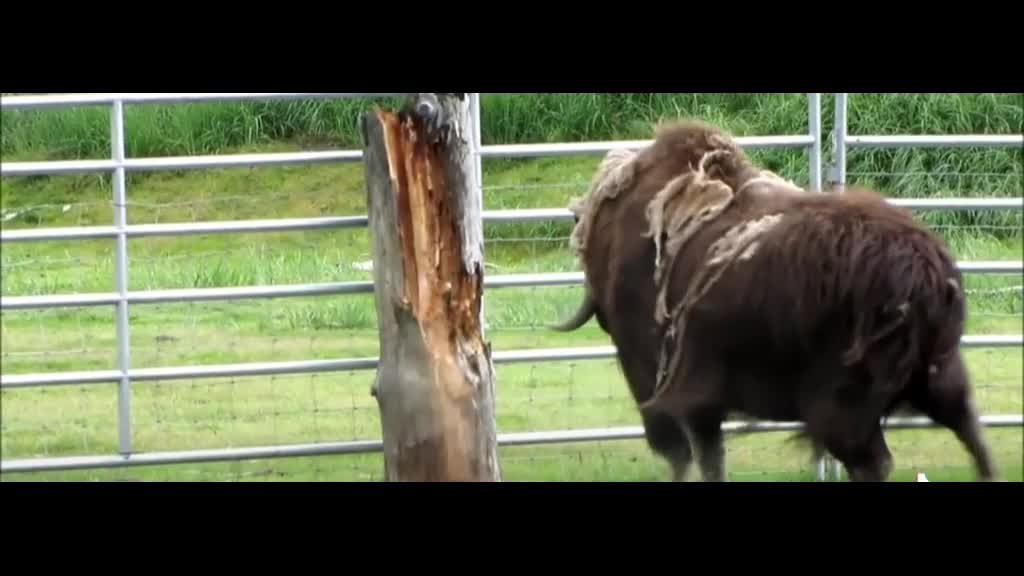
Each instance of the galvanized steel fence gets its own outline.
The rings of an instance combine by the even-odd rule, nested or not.
[[[0,378],[1,389],[116,383],[118,387],[118,454],[89,456],[2,460],[0,473],[51,471],[378,452],[381,443],[368,441],[150,453],[135,451],[132,440],[132,389],[135,382],[375,370],[376,358],[365,358],[184,367],[134,368],[131,360],[129,307],[136,305],[368,294],[374,292],[371,282],[345,282],[299,285],[140,291],[129,291],[129,238],[327,230],[367,227],[366,216],[131,225],[128,220],[126,176],[129,172],[297,165],[362,161],[361,151],[338,151],[157,158],[125,158],[125,105],[270,100],[300,100],[393,96],[397,94],[289,93],[257,94],[231,93],[223,94],[112,94],[3,97],[3,110],[91,105],[111,107],[111,159],[40,162],[2,162],[0,177],[101,173],[113,175],[114,225],[2,231],[2,244],[54,241],[111,239],[115,241],[114,292],[41,296],[4,296],[0,301],[2,311],[62,308],[114,307],[117,336],[117,366],[109,370],[36,374],[3,374]],[[810,189],[821,192],[827,171],[832,184],[840,189],[847,183],[847,149],[859,148],[956,147],[1022,147],[1023,135],[907,136],[848,135],[847,94],[836,94],[831,166],[823,161],[822,94],[808,94],[808,134],[739,138],[744,149],[794,148],[808,151]],[[483,186],[483,159],[603,154],[614,148],[641,148],[647,141],[592,142],[567,144],[535,144],[481,145],[479,94],[471,95],[478,184]],[[499,434],[499,445],[512,446],[643,438],[641,427],[614,428]],[[495,364],[573,361],[614,358],[614,347],[600,346],[541,350],[497,350],[494,356]],[[917,210],[1024,210],[1024,197],[1011,198],[898,199],[891,202]],[[535,286],[574,286],[582,283],[582,273],[488,275],[484,281],[487,289]],[[571,220],[568,209],[484,211],[484,224]],[[973,274],[1024,274],[1022,261],[961,261],[960,269]],[[1022,347],[1024,334],[990,336],[968,335],[963,339],[966,347]],[[725,429],[736,432],[797,430],[799,423],[728,423]],[[1021,426],[1024,420],[1020,415],[984,416],[987,426]],[[886,425],[897,428],[930,427],[927,418],[894,419]],[[824,478],[824,467],[819,463],[818,478]]]

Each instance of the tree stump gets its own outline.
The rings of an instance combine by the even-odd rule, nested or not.
[[[483,237],[480,200],[474,190],[475,180],[468,95],[420,95],[399,113],[380,109],[364,117],[363,128],[370,233],[373,247],[375,291],[380,339],[380,363],[373,391],[380,409],[385,459],[385,477],[390,481],[500,481],[495,423],[494,371],[490,347],[483,337],[481,311],[483,291]]]

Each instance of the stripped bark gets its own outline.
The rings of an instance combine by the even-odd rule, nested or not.
[[[366,116],[363,123],[370,232],[373,237],[375,291],[380,338],[380,364],[373,390],[380,409],[384,445],[386,478],[391,481],[500,481],[494,415],[494,372],[490,347],[482,337],[481,307],[483,287],[483,240],[480,202],[474,191],[475,174],[469,134],[469,105],[464,95],[420,95],[415,104],[399,113],[379,110]]]

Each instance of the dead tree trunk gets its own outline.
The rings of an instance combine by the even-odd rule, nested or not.
[[[370,233],[373,237],[374,272],[381,359],[374,388],[381,416],[385,456],[385,474],[389,481],[500,481],[494,415],[494,374],[490,346],[483,340],[481,312],[483,285],[483,243],[481,207],[473,187],[475,181],[468,96],[422,94],[399,113],[379,110],[365,116],[363,125]]]

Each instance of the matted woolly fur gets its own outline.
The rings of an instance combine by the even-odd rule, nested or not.
[[[774,192],[778,192],[777,188],[780,187],[786,188],[789,192],[801,194],[807,193],[807,191],[796,184],[791,180],[785,179],[771,171],[765,170],[761,170],[760,175],[745,182],[736,193],[738,195],[742,194],[755,186],[763,185],[772,187]]]
[[[769,214],[755,220],[742,222],[726,230],[708,249],[704,257],[704,264],[687,286],[684,297],[676,304],[671,313],[667,310],[668,288],[675,257],[684,244],[700,227],[715,219],[731,206],[740,192],[733,192],[729,186],[720,180],[706,178],[703,159],[697,172],[686,175],[691,184],[681,192],[683,208],[668,212],[656,205],[658,197],[649,204],[648,215],[651,226],[650,235],[665,233],[668,239],[666,246],[667,262],[657,262],[655,269],[655,284],[658,291],[654,318],[660,327],[670,323],[663,338],[654,396],[649,402],[656,401],[672,380],[680,359],[680,347],[674,344],[681,340],[686,329],[688,311],[708,293],[727,270],[737,262],[751,259],[756,254],[762,236],[772,230],[781,220],[782,214]],[[761,171],[760,175],[740,185],[741,192],[750,189],[755,185],[768,185],[777,189],[781,185],[789,192],[804,193],[802,189],[768,171]],[[657,196],[670,195],[675,191],[671,183]],[[660,221],[653,220],[653,216],[664,218],[667,214],[669,219]],[[720,151],[708,153],[706,158]]]
[[[733,155],[733,141],[723,138],[718,149],[706,152],[693,171],[679,174],[657,193],[648,206],[646,213],[649,225],[646,235],[655,241],[656,256],[654,281],[658,291],[655,319],[660,324],[669,318],[666,302],[667,281],[676,255],[685,244],[701,227],[715,219],[731,206],[737,196],[760,185],[781,186],[796,194],[806,192],[794,183],[766,170],[759,171],[757,176],[745,181],[736,192],[721,179],[707,176],[710,169],[717,165],[721,174],[727,157]],[[592,220],[605,201],[616,198],[620,192],[633,184],[636,174],[635,167],[636,153],[625,149],[616,149],[608,152],[596,171],[587,195],[573,202],[569,208],[578,220],[570,238],[570,244],[580,260],[584,259]]]
[[[676,255],[682,247],[702,226],[715,219],[733,203],[735,195],[731,187],[721,180],[706,177],[708,163],[731,153],[726,149],[710,151],[702,157],[695,171],[682,174],[671,180],[650,202],[646,211],[649,228],[646,236],[652,238],[656,247],[654,282],[658,292],[654,318],[661,324],[668,316],[666,305],[666,292],[671,269]]]
[[[776,194],[780,186],[790,193],[806,193],[794,183],[766,170],[759,171],[757,176],[742,183],[736,192],[722,179],[708,177],[709,166],[719,164],[733,153],[728,147],[707,152],[701,159],[695,171],[682,174],[670,181],[652,200],[648,206],[646,214],[650,227],[646,236],[653,238],[656,245],[655,282],[663,292],[662,279],[668,277],[676,255],[685,243],[704,225],[714,220],[732,205],[736,198],[745,192],[752,191],[758,186],[769,186]],[[660,294],[656,318],[663,319],[667,312],[664,308],[664,295]],[[711,250],[721,250],[721,246],[715,245]],[[723,241],[735,232],[729,231]]]
[[[728,230],[709,247],[704,259],[704,265],[687,287],[684,296],[669,313],[667,306],[669,281],[676,256],[689,240],[704,226],[713,221],[731,207],[741,193],[756,193],[761,186],[768,186],[775,194],[781,190],[801,194],[807,192],[794,183],[766,170],[758,170],[755,176],[739,184],[739,189],[735,190],[721,178],[709,176],[709,172],[724,175],[728,161],[736,162],[735,142],[724,136],[714,149],[705,153],[692,171],[685,171],[669,181],[651,200],[646,211],[649,228],[644,235],[654,241],[656,250],[654,280],[656,291],[655,320],[661,327],[670,322],[665,334],[660,358],[655,398],[660,395],[679,361],[678,354],[670,352],[678,347],[672,345],[685,331],[686,313],[708,292],[731,265],[751,258],[756,254],[760,237],[779,223],[781,215],[769,215],[754,221],[741,223]],[[592,220],[606,200],[613,199],[635,182],[637,153],[617,148],[606,155],[596,172],[587,195],[570,206],[578,221],[573,231],[570,242],[582,263],[584,258]],[[750,167],[744,157],[741,167]]]
[[[753,257],[759,245],[760,238],[780,223],[783,214],[769,214],[755,220],[744,222],[732,227],[710,246],[706,254],[704,265],[689,284],[685,295],[674,307],[671,314],[666,316],[671,322],[663,338],[654,397],[649,401],[653,403],[671,380],[680,360],[681,348],[675,345],[685,333],[687,312],[709,291],[731,265],[738,261],[747,260]],[[664,304],[664,290],[659,296],[659,302]],[[664,320],[659,320],[659,325],[663,324]]]

